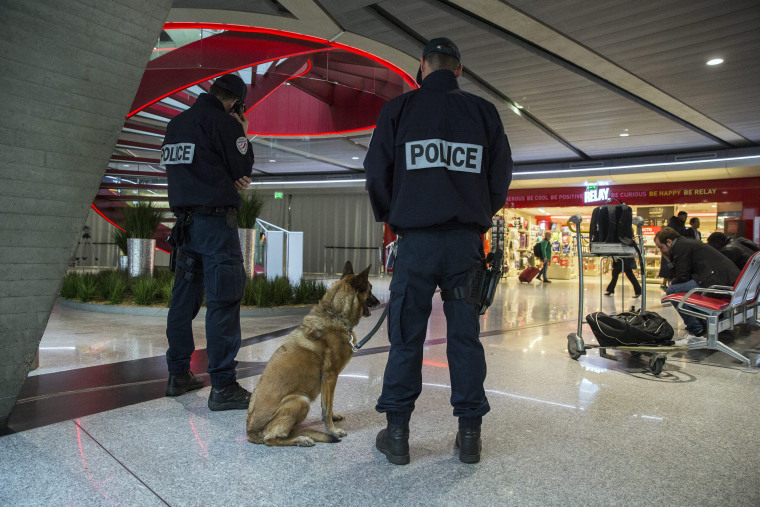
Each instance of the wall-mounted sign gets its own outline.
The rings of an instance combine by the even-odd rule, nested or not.
[[[637,209],[636,214],[644,220],[643,226],[659,227],[663,227],[667,225],[669,218],[673,216],[675,211],[674,206],[658,206],[652,207],[638,206]]]
[[[283,199],[283,192],[274,192],[274,198],[277,199]]]
[[[595,185],[589,185],[584,193],[584,203],[590,203],[607,200],[609,198],[610,190],[608,187],[603,187],[599,188]]]

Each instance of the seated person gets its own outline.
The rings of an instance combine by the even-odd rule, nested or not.
[[[666,291],[667,295],[678,293],[686,293],[694,288],[701,287],[706,288],[714,285],[733,286],[740,273],[739,269],[726,257],[712,247],[697,240],[680,236],[674,229],[665,226],[655,235],[654,242],[665,259],[673,266],[674,278]],[[692,343],[705,334],[705,328],[703,320],[693,316],[680,313],[688,332],[687,336],[676,342],[677,346]]]
[[[744,268],[745,264],[758,248],[753,242],[744,238],[732,238],[721,232],[714,232],[708,237],[707,242],[712,247],[719,251],[733,262],[740,270]],[[741,241],[745,239],[746,243]]]

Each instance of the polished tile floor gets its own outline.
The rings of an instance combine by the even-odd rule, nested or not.
[[[602,358],[596,348],[576,361],[567,356],[567,335],[578,330],[578,280],[522,284],[510,278],[501,284],[494,304],[482,318],[481,333],[489,368],[486,385],[492,410],[484,419],[482,461],[474,466],[460,463],[452,444],[457,424],[450,411],[443,307],[437,297],[431,318],[423,372],[424,388],[411,423],[411,465],[393,466],[373,448],[376,433],[384,426],[384,417],[374,411],[389,347],[384,328],[349,362],[338,384],[335,409],[347,417],[340,425],[349,435],[339,443],[306,448],[268,448],[246,442],[244,411],[212,413],[206,407],[209,387],[174,399],[165,398],[165,317],[93,313],[56,303],[40,347],[40,367],[28,377],[10,422],[12,433],[0,437],[0,505],[587,505],[760,506],[760,377],[722,353],[698,351],[670,355],[659,378],[651,373],[647,360],[616,351],[619,361]],[[252,389],[267,359],[300,316],[242,317],[243,340],[238,373],[242,386]],[[627,284],[625,294],[603,298],[598,280],[586,277],[583,315],[601,309],[609,313],[638,303]],[[673,309],[660,306],[661,291],[650,283],[647,307],[666,316],[682,335],[685,331]],[[743,352],[760,347],[760,330],[735,338],[731,346]],[[205,372],[203,321],[197,318],[197,352],[192,369]],[[370,330],[381,313],[377,311],[356,329],[360,338]],[[387,298],[387,277],[371,280],[380,299]],[[318,403],[314,405],[306,423],[320,428]],[[581,331],[587,343],[595,341],[586,325]]]

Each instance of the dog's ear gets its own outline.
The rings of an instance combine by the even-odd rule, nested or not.
[[[366,269],[356,276],[351,280],[351,284],[357,291],[362,292],[369,290],[370,286],[368,279],[369,272],[371,267],[371,265],[366,268]]]
[[[353,268],[351,262],[347,261],[344,266],[343,273],[341,277],[341,279],[345,278],[347,275],[351,275],[354,274]]]

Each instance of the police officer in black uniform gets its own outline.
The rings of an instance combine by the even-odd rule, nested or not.
[[[210,410],[247,409],[250,393],[237,383],[235,358],[241,345],[240,304],[246,279],[238,233],[236,212],[242,204],[238,191],[249,187],[254,155],[246,135],[248,122],[244,115],[244,104],[247,88],[242,79],[233,73],[218,77],[208,92],[201,94],[192,107],[176,116],[168,125],[162,149],[162,164],[167,170],[169,203],[177,219],[172,235],[175,258],[175,278],[167,321],[167,335],[169,346],[166,355],[169,373],[166,396],[177,396],[203,387],[203,381],[190,371],[191,356],[195,348],[192,326],[206,292],[206,339],[209,364],[208,369],[212,388],[208,402]]]
[[[460,287],[467,287],[468,272],[480,265],[484,252],[480,235],[490,229],[493,215],[505,204],[513,167],[510,148],[497,110],[490,102],[460,90],[456,81],[462,72],[458,47],[448,38],[435,38],[425,46],[420,64],[421,87],[389,101],[381,110],[364,164],[369,195],[376,220],[386,222],[399,237],[388,311],[390,349],[382,391],[376,409],[386,415],[388,426],[377,435],[376,447],[394,464],[409,463],[408,424],[422,385],[423,345],[436,286],[449,293]],[[456,440],[461,462],[472,463],[479,461],[481,448],[480,431],[482,416],[490,410],[483,385],[486,374],[485,354],[479,339],[479,317],[476,305],[463,298],[453,298],[442,303],[447,323],[447,354],[451,377],[453,414],[460,420]]]

